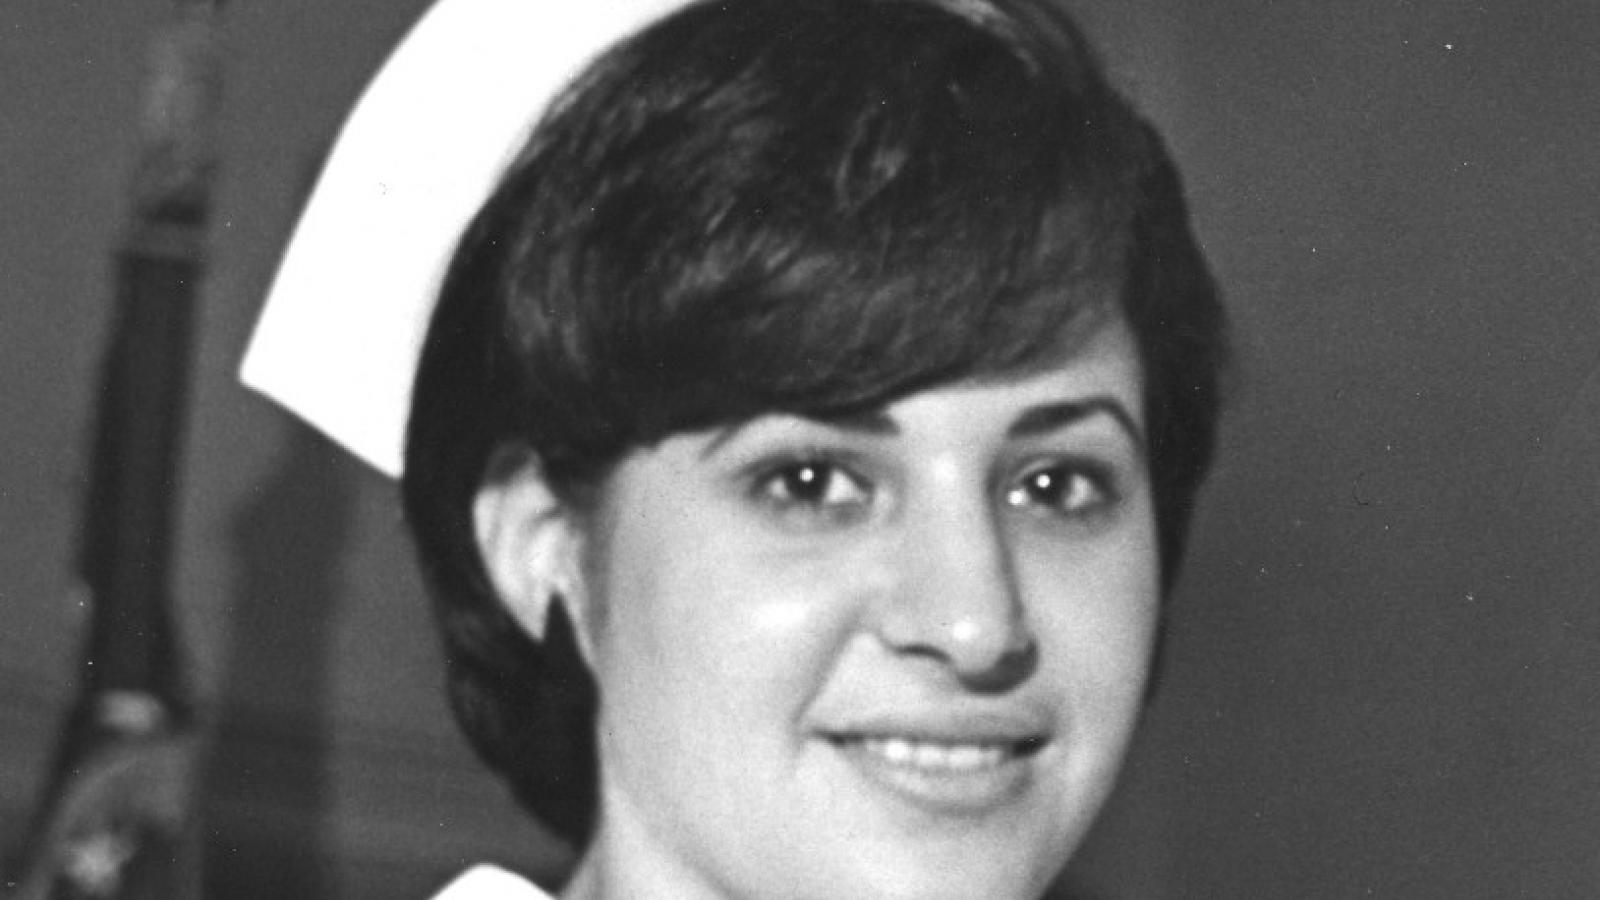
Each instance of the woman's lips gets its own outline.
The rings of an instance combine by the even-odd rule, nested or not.
[[[997,810],[1021,796],[1032,781],[1034,757],[1049,743],[1046,733],[1009,723],[1006,727],[946,725],[939,727],[878,727],[829,732],[825,740],[865,781],[926,812],[964,817],[981,815]]]
[[[1012,759],[1032,755],[1043,743],[1039,740],[980,739],[971,741],[926,739],[894,735],[870,735],[852,736],[830,736],[830,741],[842,749],[856,749],[880,757],[886,764],[931,771],[967,772],[1000,766]]]
[[[897,737],[872,737],[861,739],[862,750],[882,757],[890,764],[929,770],[947,770],[953,772],[964,772],[993,767],[1003,763],[1011,750],[1005,745],[983,743],[977,744],[948,744],[918,741]]]

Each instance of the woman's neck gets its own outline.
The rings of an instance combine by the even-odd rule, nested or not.
[[[661,900],[729,900],[729,895],[688,864],[680,853],[650,829],[641,818],[629,814],[626,802],[603,803],[601,821],[575,871],[559,895],[559,900],[634,900],[645,897]]]

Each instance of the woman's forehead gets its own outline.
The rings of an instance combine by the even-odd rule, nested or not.
[[[1084,327],[1067,330],[1050,349],[1016,367],[977,374],[900,397],[885,404],[884,412],[905,414],[939,397],[967,395],[993,402],[1007,402],[1025,407],[1043,401],[1104,398],[1115,402],[1125,410],[1130,425],[1143,425],[1142,393],[1143,375],[1136,343],[1125,318],[1119,315],[1098,315]]]
[[[1058,351],[1018,368],[936,384],[868,406],[811,415],[770,409],[726,424],[682,435],[686,442],[698,445],[697,457],[706,458],[754,433],[769,438],[803,439],[821,429],[872,438],[965,439],[993,432],[996,437],[1025,438],[1103,419],[1111,428],[1122,432],[1140,449],[1145,442],[1141,367],[1130,329],[1120,317],[1113,317],[1063,343]]]

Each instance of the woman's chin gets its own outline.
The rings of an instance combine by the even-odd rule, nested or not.
[[[1046,864],[1037,857],[1005,851],[975,842],[972,846],[943,847],[897,842],[887,845],[863,845],[860,850],[862,866],[839,879],[840,884],[851,884],[848,896],[878,900],[1040,900],[1059,869],[1055,859]]]
[[[832,821],[850,823],[832,830],[844,846],[841,856],[852,870],[839,881],[858,885],[849,896],[880,898],[985,898],[989,900],[1038,900],[1073,850],[1099,801],[1078,798],[1090,808],[1074,811],[1057,772],[1048,769],[1054,755],[1034,748],[899,746],[879,741],[832,741],[824,751],[825,778],[835,796],[824,803]]]

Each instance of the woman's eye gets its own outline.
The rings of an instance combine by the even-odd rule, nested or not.
[[[835,516],[845,515],[865,507],[871,498],[871,490],[861,479],[835,464],[817,461],[789,463],[769,473],[757,487],[761,498],[783,511],[809,511]]]
[[[1041,508],[1059,515],[1072,517],[1086,515],[1103,510],[1116,499],[1106,476],[1074,466],[1060,465],[1032,470],[1023,475],[1006,493],[1006,503],[1015,508]]]

